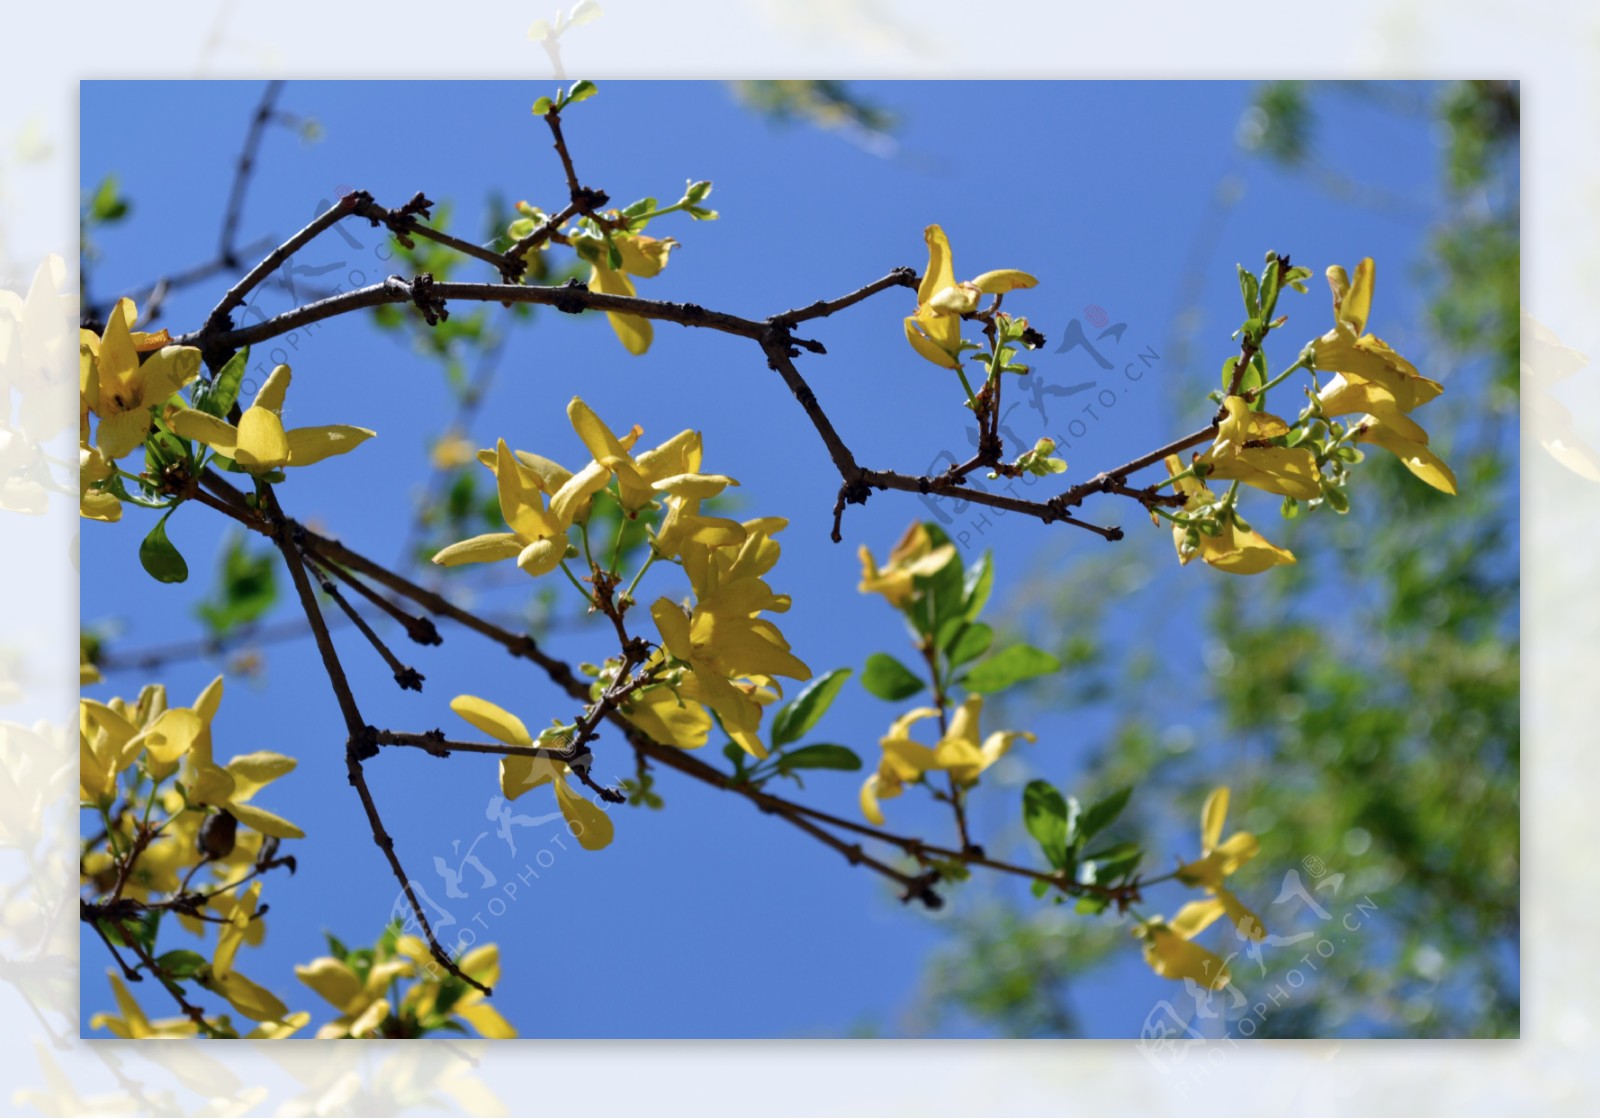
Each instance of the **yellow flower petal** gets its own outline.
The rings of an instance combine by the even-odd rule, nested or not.
[[[485,1001],[455,1008],[454,1013],[476,1029],[481,1036],[491,1039],[509,1039],[518,1037],[517,1032],[502,1015]]]
[[[929,253],[929,261],[918,290],[918,301],[922,304],[928,303],[936,293],[955,284],[952,256],[948,239],[941,226],[933,224],[925,227],[925,240]]]
[[[461,695],[454,698],[450,704],[452,711],[475,727],[499,741],[511,745],[532,746],[532,739],[525,726],[519,718],[489,701],[470,695]]]
[[[1226,787],[1218,787],[1211,792],[1202,808],[1201,823],[1202,847],[1206,852],[1216,848],[1220,841],[1229,806],[1230,790]]]
[[[169,427],[180,437],[204,444],[223,456],[232,459],[237,455],[238,429],[219,418],[195,409],[181,408],[172,412],[167,419]]]
[[[347,425],[330,425],[295,429],[285,432],[288,455],[286,464],[290,466],[307,466],[333,456],[347,453],[376,434],[373,430]]]
[[[297,978],[343,1014],[353,1013],[358,1004],[364,997],[364,989],[361,980],[351,968],[342,961],[331,957],[320,957],[305,965],[296,965],[294,969]]]
[[[252,472],[273,470],[285,465],[289,458],[289,446],[280,417],[276,412],[256,405],[246,410],[239,421],[235,462]]]
[[[273,369],[253,400],[252,407],[261,408],[278,413],[282,411],[287,390],[291,381],[292,374],[289,366],[280,363]]]
[[[493,562],[517,557],[526,545],[516,533],[492,533],[482,535],[450,545],[440,551],[433,557],[432,562],[448,567],[472,563]]]
[[[555,779],[555,787],[559,806],[569,825],[569,829],[582,847],[588,850],[600,850],[612,842],[614,827],[609,815],[592,802],[572,789],[563,777]]]

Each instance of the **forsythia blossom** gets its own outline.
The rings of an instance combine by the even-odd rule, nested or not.
[[[964,788],[976,785],[981,774],[1006,754],[1017,740],[1036,741],[1033,732],[997,731],[980,740],[979,721],[984,697],[970,694],[950,719],[948,729],[932,749],[911,739],[910,730],[916,723],[940,715],[934,707],[919,707],[899,717],[880,741],[882,756],[878,767],[863,783],[859,798],[863,815],[877,827],[886,823],[879,801],[901,795],[906,785],[920,780],[930,771],[947,771],[956,784]]]
[[[918,304],[915,312],[904,320],[907,341],[919,355],[943,368],[960,370],[961,355],[970,345],[961,340],[962,315],[977,311],[980,295],[1000,295],[1011,291],[1036,287],[1037,280],[1027,273],[1009,269],[986,272],[969,281],[956,282],[949,242],[941,227],[937,224],[926,227],[925,238],[929,253],[928,265],[918,288]]]
[[[244,410],[237,426],[209,413],[190,408],[178,408],[170,414],[168,422],[175,434],[201,442],[253,475],[285,468],[305,466],[348,452],[376,434],[372,430],[348,425],[333,425],[285,430],[281,418],[285,395],[291,380],[290,366],[280,364],[273,369],[248,409]]]
[[[1214,519],[1215,533],[1207,533],[1204,527],[1173,525],[1173,536],[1181,564],[1186,564],[1197,555],[1209,565],[1234,574],[1257,574],[1277,565],[1297,562],[1292,553],[1271,543],[1252,529],[1243,528],[1235,521],[1232,509],[1221,509],[1217,498],[1206,486],[1192,476],[1178,478],[1175,486],[1186,499],[1184,514]],[[1176,476],[1183,472],[1181,460],[1175,455],[1168,455],[1165,461],[1171,475]]]
[[[145,441],[154,422],[153,409],[164,406],[175,393],[199,375],[200,352],[193,347],[171,345],[168,332],[139,332],[132,329],[138,315],[133,300],[123,298],[113,306],[101,336],[86,329],[80,330],[80,443],[88,443],[88,418],[91,413],[99,417],[95,446],[108,463],[124,457]]]
[[[1443,386],[1419,373],[1413,365],[1372,334],[1363,333],[1370,313],[1375,281],[1375,264],[1370,257],[1359,262],[1353,282],[1341,266],[1332,266],[1326,271],[1333,296],[1335,327],[1313,342],[1315,368],[1339,374],[1320,393],[1321,412],[1328,416],[1359,414],[1351,441],[1372,443],[1396,455],[1411,472],[1432,487],[1451,494],[1457,493],[1454,472],[1428,447],[1428,433],[1407,414],[1439,396]]]

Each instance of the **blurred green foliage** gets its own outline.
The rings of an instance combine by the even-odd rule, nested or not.
[[[1440,172],[1447,213],[1412,276],[1430,294],[1428,373],[1447,379],[1431,425],[1462,481],[1458,498],[1421,487],[1391,455],[1370,456],[1361,474],[1362,500],[1332,527],[1331,547],[1300,549],[1301,563],[1268,582],[1211,579],[1204,611],[1211,639],[1202,658],[1166,665],[1138,640],[1119,643],[1101,627],[1105,601],[1142,579],[1138,565],[1088,566],[1026,587],[1011,605],[1015,617],[1050,613],[1072,684],[1034,697],[1051,708],[1109,709],[1115,724],[1085,763],[1084,786],[1140,785],[1132,813],[1197,803],[1218,779],[1218,751],[1226,750],[1226,778],[1263,846],[1253,886],[1269,898],[1283,873],[1315,861],[1345,875],[1340,895],[1370,895],[1379,908],[1373,934],[1346,938],[1316,976],[1256,1024],[1254,1036],[1508,1037],[1519,1033],[1519,580],[1517,481],[1519,342],[1519,90],[1514,82],[1461,82],[1442,87],[1425,109],[1448,138]],[[1114,930],[1079,923],[1063,930],[1059,912],[996,893],[984,906],[953,921],[951,941],[931,959],[910,1028],[929,1032],[956,1020],[1007,1036],[1074,1035],[1085,1029],[1071,991],[1121,955],[1108,952]],[[1351,92],[1304,83],[1262,85],[1239,135],[1247,149],[1290,169],[1314,159],[1318,98]],[[1192,727],[1196,700],[1209,700],[1213,722]],[[1118,614],[1118,633],[1141,633],[1140,619]],[[1299,525],[1282,522],[1283,543],[1293,546]],[[1397,112],[1416,111],[1400,96],[1384,102]],[[1246,992],[1257,969],[1242,971]],[[1304,946],[1280,950],[1298,960]]]

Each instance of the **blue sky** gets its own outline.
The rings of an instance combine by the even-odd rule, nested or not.
[[[1326,98],[1318,153],[1325,162],[1410,202],[1381,210],[1338,199],[1239,151],[1234,137],[1251,87],[1225,83],[870,83],[862,92],[901,115],[900,154],[886,159],[813,127],[775,127],[738,105],[722,84],[610,82],[566,118],[579,175],[621,204],[645,195],[674,199],[686,179],[713,179],[719,222],[665,219],[651,228],[684,244],[640,293],[758,317],[851,290],[899,265],[924,266],[923,226],[944,224],[961,277],[1004,266],[1034,272],[1040,287],[1007,301],[1051,338],[1034,363],[1045,385],[1096,387],[1009,414],[1018,436],[1067,435],[1068,480],[1080,480],[1198,425],[1238,319],[1234,261],[1256,268],[1269,247],[1314,267],[1380,258],[1374,329],[1419,363],[1421,292],[1410,273],[1437,210],[1437,139],[1424,118],[1397,118],[1358,98]],[[495,1000],[527,1037],[836,1035],[864,1022],[897,1033],[929,951],[945,939],[940,920],[900,906],[878,880],[741,800],[662,775],[665,811],[617,810],[617,841],[599,854],[554,846],[555,825],[519,831],[513,856],[484,814],[497,787],[493,760],[390,751],[367,767],[408,869],[462,925],[501,945],[506,970]],[[911,495],[883,494],[847,512],[843,546],[827,540],[838,477],[791,396],[748,342],[661,324],[648,357],[626,355],[602,320],[542,313],[512,334],[492,397],[471,431],[575,465],[583,455],[563,412],[575,392],[619,429],[641,422],[648,445],[691,425],[705,432],[706,468],[738,477],[743,511],[791,518],[773,585],[795,599],[782,629],[813,670],[861,664],[868,652],[902,646],[901,625],[883,604],[856,595],[858,543],[883,553],[913,518],[934,515]],[[491,192],[556,209],[565,189],[543,125],[527,113],[545,83],[290,83],[280,107],[316,117],[326,135],[315,145],[272,131],[243,216],[242,241],[288,235],[347,187],[395,207],[419,190],[453,205],[452,229],[478,240]],[[261,801],[306,828],[297,876],[270,880],[269,941],[240,960],[246,973],[311,1008],[289,968],[322,952],[322,928],[353,944],[376,937],[397,894],[344,777],[342,721],[309,642],[272,647],[264,687],[231,680],[214,730],[219,756],[273,748],[301,760]],[[211,256],[256,83],[83,83],[81,177],[86,190],[114,170],[135,207],[129,222],[101,232],[92,289],[99,298]],[[378,439],[279,487],[285,509],[379,560],[400,553],[427,447],[450,403],[438,366],[354,315],[322,324],[261,364],[288,359],[296,373],[284,418],[292,426],[348,422],[377,429]],[[907,349],[900,329],[909,294],[895,291],[814,326],[830,353],[800,367],[863,464],[921,472],[945,449],[966,456],[960,388]],[[399,693],[377,656],[342,632],[338,642],[367,719],[378,726],[466,733],[446,703],[466,690],[502,703],[533,725],[572,714],[568,703],[494,647],[450,626],[439,650],[401,650],[428,679],[424,693]],[[117,625],[129,647],[198,633],[191,608],[209,587],[223,527],[201,509],[182,509],[168,525],[196,576],[185,586],[157,586],[137,571],[136,550],[152,519],[131,507],[120,525],[84,524],[82,618]],[[997,586],[1113,548],[1164,561],[1128,607],[1152,627],[1159,591],[1223,576],[1171,562],[1171,539],[1128,508],[1104,501],[1088,510],[1129,530],[1120,546],[1071,529],[947,509],[952,534],[996,551]],[[1077,997],[1089,1033],[1129,1037],[1165,990],[1130,952]],[[296,259],[354,287],[391,272],[378,231],[351,222],[356,245],[328,235]],[[1064,328],[1093,304],[1128,329],[1105,350],[1116,366],[1148,348],[1160,356],[1139,381],[1100,370],[1084,352],[1055,353]],[[1103,727],[1047,709],[1023,761],[1056,781],[1068,778]],[[851,685],[816,734],[855,745],[870,764],[895,709]],[[1279,362],[1329,323],[1325,287],[1292,296]],[[1015,831],[1017,788],[982,789],[973,806],[979,832]],[[1142,633],[1173,655],[1195,655],[1205,640],[1190,611]],[[176,331],[200,325],[222,283],[174,295],[160,321]],[[857,776],[818,774],[800,796],[853,817]],[[563,628],[548,646],[573,662],[606,655],[602,631]],[[174,702],[189,702],[218,669],[190,662],[163,671]],[[941,836],[949,821],[904,799],[889,806],[891,825]],[[457,865],[472,848],[496,882],[467,868],[462,899],[448,899],[432,864]],[[1180,311],[1198,311],[1197,352],[1181,367],[1170,348]],[[85,945],[85,1011],[102,1008],[103,950]],[[488,609],[514,609],[529,587],[515,582],[480,599]],[[1226,176],[1245,193],[1220,224],[1213,199]],[[87,694],[132,694],[142,681],[120,673]],[[540,789],[515,804],[532,817],[554,809]],[[602,778],[621,743],[609,734],[596,747]],[[1200,253],[1204,287],[1187,291],[1185,266]],[[1234,759],[1200,744],[1222,780]],[[493,279],[488,266],[467,265],[455,277]],[[670,575],[647,589],[676,595]]]

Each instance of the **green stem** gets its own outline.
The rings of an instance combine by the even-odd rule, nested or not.
[[[956,368],[956,371],[966,392],[969,403],[975,412],[977,406],[974,392],[964,371],[958,364]]]
[[[649,555],[631,581],[624,593],[624,597],[632,601],[636,589],[644,575],[658,558],[658,554],[652,545]]]
[[[592,607],[596,607],[595,599],[570,569],[564,558],[559,564],[560,568],[588,604]]]

